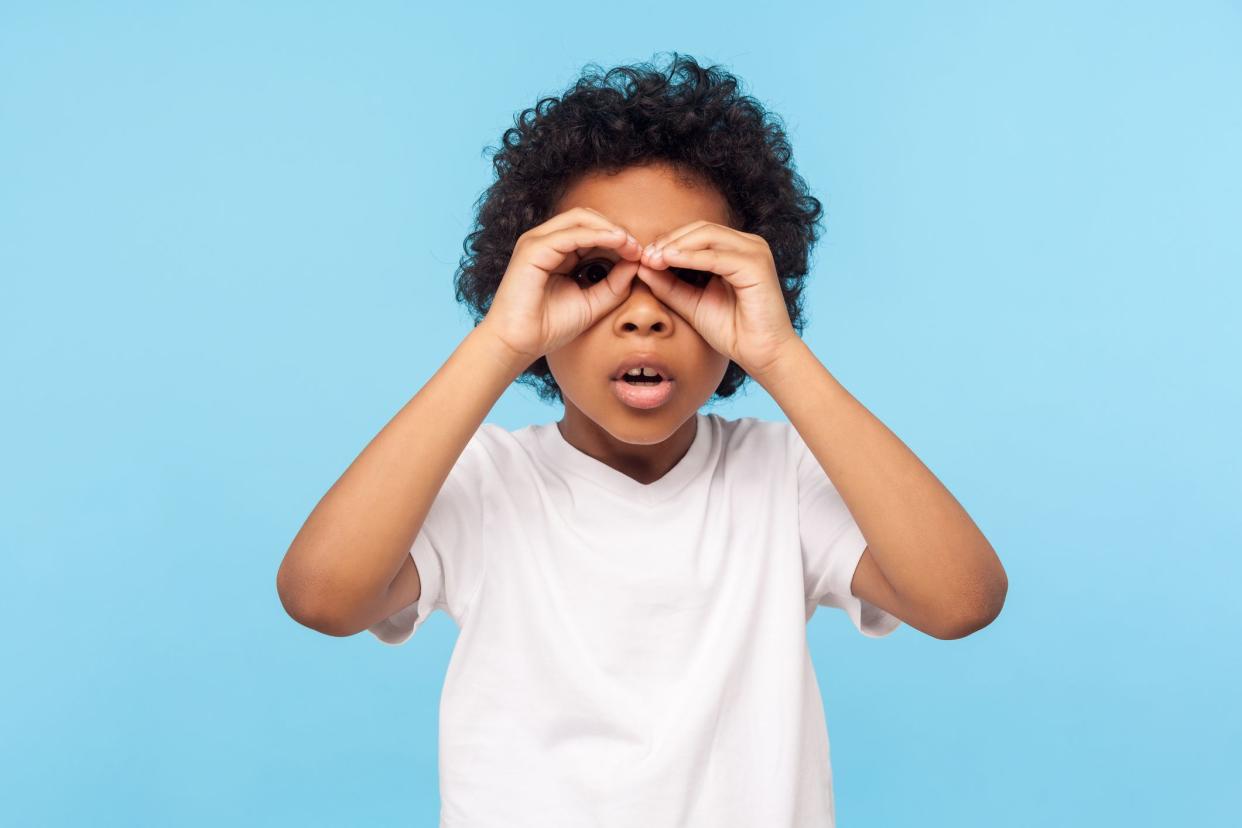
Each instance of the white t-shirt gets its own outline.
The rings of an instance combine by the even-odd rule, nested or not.
[[[806,624],[818,605],[842,608],[861,634],[884,637],[899,625],[899,619],[851,595],[850,582],[867,543],[842,499],[796,430],[784,422],[696,413],[697,433],[687,453],[666,475],[650,484],[640,483],[570,445],[553,422],[510,431],[486,422],[474,433],[437,497],[411,549],[422,583],[421,599],[369,629],[382,642],[401,645],[435,609],[445,610],[460,628],[441,698],[439,764],[442,828],[797,828],[835,824],[829,744],[820,692],[806,642]]]

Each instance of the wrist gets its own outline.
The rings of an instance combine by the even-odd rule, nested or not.
[[[792,372],[796,372],[810,354],[809,348],[801,338],[795,335],[786,340],[775,352],[774,356],[764,365],[751,368],[744,366],[749,376],[766,388],[770,383],[778,383]]]
[[[485,319],[473,328],[467,335],[467,339],[478,343],[479,347],[489,353],[498,364],[515,378],[525,371],[538,357],[523,353],[513,348],[493,331],[487,324]]]

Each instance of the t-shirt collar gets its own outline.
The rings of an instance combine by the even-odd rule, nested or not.
[[[648,502],[667,499],[678,492],[699,473],[710,455],[714,442],[714,423],[711,416],[696,412],[696,433],[686,454],[662,477],[650,483],[643,484],[580,450],[565,440],[554,421],[536,427],[537,443],[554,464],[625,497]]]

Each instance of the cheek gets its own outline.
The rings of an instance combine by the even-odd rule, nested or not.
[[[713,350],[703,361],[703,374],[705,381],[705,386],[715,389],[720,383],[728,369],[730,362],[727,356]]]
[[[709,393],[717,387],[723,378],[728,368],[729,362],[728,357],[714,350],[704,342],[692,359],[683,363],[689,370],[694,379],[686,383],[684,387],[688,389],[692,388],[701,393]]]
[[[544,355],[550,370],[558,385],[563,387],[571,383],[584,372],[583,361],[584,353],[576,340],[556,350]]]
[[[698,346],[697,363],[701,372],[705,375],[718,378],[723,376],[729,364],[728,356],[717,351],[713,348],[695,332],[695,338]]]

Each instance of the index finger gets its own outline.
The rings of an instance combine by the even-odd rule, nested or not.
[[[627,229],[609,219],[600,212],[588,207],[578,206],[557,214],[533,229],[543,234],[579,225],[608,230],[619,230],[627,236],[633,238]]]

